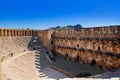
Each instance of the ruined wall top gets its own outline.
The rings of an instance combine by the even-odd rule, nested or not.
[[[70,29],[71,28],[63,29],[64,28],[56,29],[54,30],[54,34],[51,36],[58,37],[66,37],[70,38],[68,37],[72,38],[70,37],[79,38],[120,38],[120,25],[118,26],[110,26],[96,27],[87,28],[73,29],[74,28]],[[30,36],[34,34],[38,34],[42,32],[41,31],[45,33],[47,33],[52,29],[44,30],[38,30],[24,29],[10,29],[0,28],[0,36]]]
[[[120,26],[106,26],[104,27],[97,27],[87,28],[73,29],[59,29],[55,30],[55,32],[54,36],[57,37],[72,37],[76,38],[74,37],[85,38],[120,38]]]

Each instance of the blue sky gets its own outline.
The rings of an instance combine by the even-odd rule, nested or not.
[[[84,27],[105,26],[103,25],[119,25],[120,23],[120,0],[0,0],[0,27],[3,28],[22,28],[41,29],[45,29],[50,27],[59,26],[57,25],[62,26],[71,25],[80,24]]]

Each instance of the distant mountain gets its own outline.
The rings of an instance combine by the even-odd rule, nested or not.
[[[73,26],[71,25],[65,26],[68,28],[72,28],[76,29],[81,28],[83,27],[79,24],[77,24]]]
[[[81,28],[83,27],[79,24],[75,24],[77,25],[73,26],[73,28]]]
[[[79,24],[77,24],[73,26],[72,25],[68,25],[63,27],[59,26],[53,27],[48,28],[50,29],[78,29],[83,27]]]

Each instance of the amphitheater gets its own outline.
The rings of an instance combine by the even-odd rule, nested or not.
[[[61,29],[63,28],[57,29],[38,30],[24,29],[7,29],[1,28],[0,31],[0,80],[74,80],[85,80],[90,79],[90,80],[94,79],[101,80],[105,79],[120,80],[120,30],[120,26],[104,26],[102,27],[93,27],[89,28],[73,29]]]

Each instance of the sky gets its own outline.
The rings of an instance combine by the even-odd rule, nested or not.
[[[25,28],[36,29],[46,29],[50,27],[61,26],[71,25],[80,24],[84,27],[91,27],[113,25],[120,25],[120,0],[0,0],[0,28],[16,28],[20,29],[22,28],[27,29]]]

